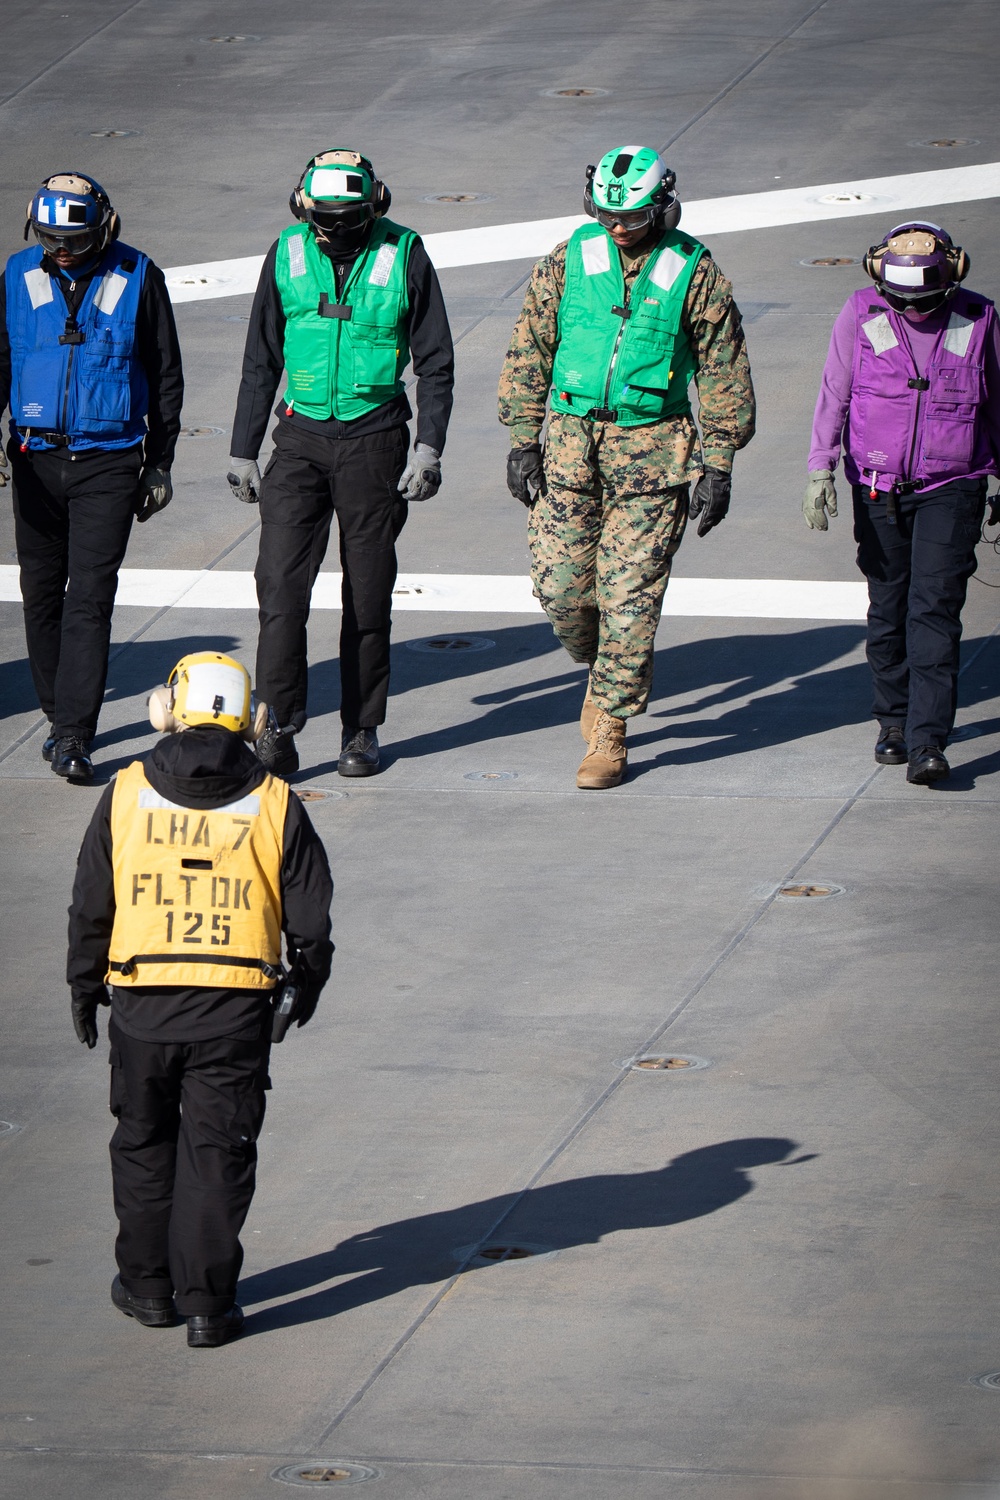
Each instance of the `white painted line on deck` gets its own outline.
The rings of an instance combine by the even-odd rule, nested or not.
[[[809,222],[834,221],[875,214],[884,217],[887,230],[902,215],[925,207],[1000,197],[1000,162],[731,196],[685,203],[682,224],[698,237]],[[429,256],[438,269],[540,257],[588,220],[579,215],[436,233],[423,238]],[[253,293],[265,257],[259,255],[169,268],[164,272],[173,303]],[[833,250],[845,254],[850,247],[838,243]]]
[[[670,581],[663,610],[665,616],[857,621],[867,618],[867,589],[864,582],[750,579],[703,579],[678,577]],[[118,607],[182,607],[188,609],[257,611],[257,599],[252,572],[123,568],[119,574]],[[527,576],[495,575],[399,575],[392,601],[395,610],[482,614],[542,614]],[[313,610],[338,610],[341,606],[341,573],[320,573],[311,598]],[[0,602],[20,602],[18,568],[6,564],[0,568]]]

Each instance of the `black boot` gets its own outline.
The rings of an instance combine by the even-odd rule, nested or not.
[[[374,728],[357,728],[345,725],[343,729],[341,751],[338,763],[338,773],[342,776],[368,776],[378,773],[380,763],[377,733]]]
[[[950,766],[941,748],[933,744],[916,749],[909,757],[906,779],[910,784],[929,785],[950,776]]]
[[[280,728],[272,711],[268,717],[268,721],[264,731],[254,747],[258,758],[272,774],[284,778],[299,770],[299,759],[294,740],[294,731],[292,727]]]
[[[245,1320],[243,1311],[239,1304],[235,1304],[224,1314],[188,1316],[187,1321],[187,1346],[194,1348],[217,1347],[238,1337],[243,1330]]]
[[[54,773],[74,784],[86,785],[93,781],[94,771],[93,764],[89,754],[89,745],[78,736],[65,736],[54,740],[51,756],[51,765]]]
[[[115,1276],[111,1289],[111,1299],[114,1306],[127,1316],[148,1327],[172,1327],[176,1322],[176,1309],[172,1298],[146,1298],[135,1296],[123,1287],[120,1276]]]
[[[879,736],[875,748],[875,759],[878,763],[888,765],[898,765],[907,762],[907,753],[901,728],[897,726],[884,726],[880,728]]]

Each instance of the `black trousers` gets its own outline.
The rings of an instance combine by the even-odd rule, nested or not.
[[[265,1113],[269,1040],[240,1041],[226,1038],[198,1043],[153,1043],[126,1036],[112,1021],[109,1026],[111,1074],[111,1110],[118,1122],[110,1144],[115,1208],[120,1225],[115,1254],[123,1285],[137,1297],[174,1297],[181,1316],[210,1315],[226,1311],[233,1304],[243,1253],[239,1238],[254,1192],[257,1156],[256,1142]]]
[[[21,453],[19,444],[11,442],[7,450],[11,460],[16,540],[29,664],[42,711],[52,720],[55,736],[77,735],[88,743],[95,735],[106,682],[113,604],[133,519],[141,464],[141,445],[125,451],[94,451],[72,459],[41,450]]]
[[[884,497],[872,503],[867,486],[853,486],[855,534],[858,566],[867,577],[869,596],[867,656],[874,682],[873,714],[883,726],[899,726],[911,753],[929,745],[945,747],[956,713],[962,611],[969,577],[976,571],[975,547],[980,537],[985,508],[986,480],[959,480],[930,492],[897,498],[897,524],[889,521]]]
[[[404,426],[353,438],[332,439],[304,432],[280,421],[275,432],[275,448],[263,478],[260,506],[261,537],[255,574],[259,605],[259,633],[256,669],[257,696],[274,708],[280,726],[303,727],[307,716],[307,626],[311,592],[327,549],[333,514],[338,519],[343,577],[340,659],[342,721],[354,727],[375,727],[385,721],[390,665],[391,596],[397,573],[395,542],[405,523],[408,507],[395,488],[406,462],[409,434]]]

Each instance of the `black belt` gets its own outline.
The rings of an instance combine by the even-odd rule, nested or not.
[[[65,434],[50,432],[39,432],[30,428],[25,430],[25,438],[36,438],[52,446],[60,448],[72,446],[73,438]]]

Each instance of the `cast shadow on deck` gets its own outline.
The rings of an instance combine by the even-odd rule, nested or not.
[[[598,1174],[536,1186],[520,1196],[513,1193],[380,1225],[347,1239],[328,1250],[251,1276],[240,1283],[239,1298],[244,1306],[307,1293],[254,1315],[248,1328],[256,1333],[324,1319],[396,1294],[409,1287],[445,1282],[457,1269],[452,1253],[457,1247],[479,1243],[485,1235],[510,1243],[539,1243],[557,1250],[596,1243],[617,1232],[667,1228],[714,1213],[736,1203],[755,1189],[748,1169],[770,1164],[793,1165],[814,1159],[812,1154],[789,1160],[798,1145],[788,1138],[755,1137],[721,1142],[681,1154],[662,1168],[636,1173]],[[334,1286],[322,1285],[343,1276],[354,1278]]]

